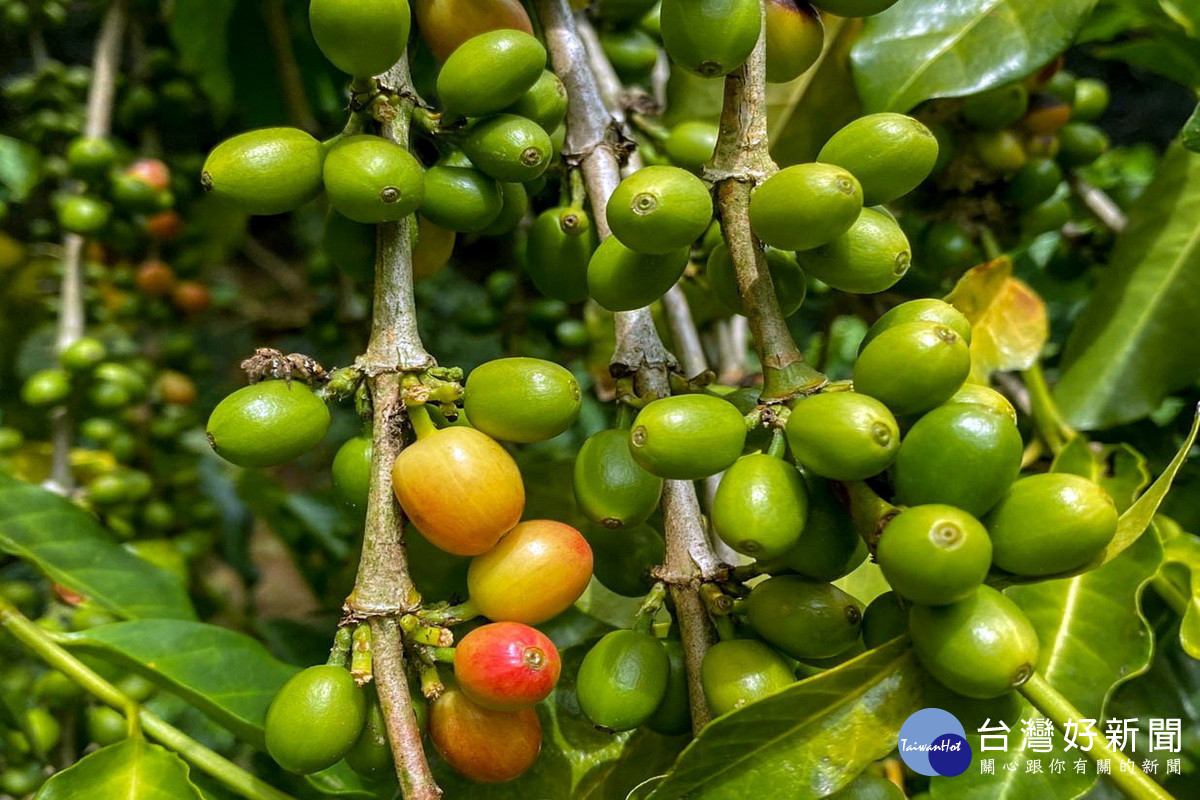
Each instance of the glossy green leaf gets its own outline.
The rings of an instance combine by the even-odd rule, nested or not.
[[[1187,459],[1200,431],[1200,410],[1198,410],[1188,434],[1173,459],[1137,501],[1124,512],[1120,516],[1116,535],[1105,551],[1101,563],[1106,563],[1112,560],[1141,537],[1151,524],[1169,490],[1179,470]]]
[[[175,0],[168,26],[171,38],[179,52],[182,64],[197,80],[216,108],[223,113],[232,105],[234,89],[230,68],[227,31],[231,17],[237,5],[236,0]]]
[[[35,796],[35,800],[165,800],[204,800],[199,790],[190,782],[188,765],[175,754],[142,739],[128,739],[92,753],[68,768],[52,776]]]
[[[1102,721],[1106,702],[1116,687],[1147,669],[1153,651],[1153,638],[1137,599],[1157,569],[1163,553],[1156,537],[1144,536],[1112,563],[1075,577],[1007,589],[1006,594],[1023,609],[1036,629],[1040,645],[1038,673],[1082,712],[1083,717]],[[1093,765],[1083,775],[1074,771],[1074,762],[1082,756],[1078,749],[1068,751],[1061,730],[1056,729],[1049,752],[1032,752],[1023,748],[1023,721],[1041,716],[1017,693],[987,703],[960,701],[948,709],[963,722],[976,759],[975,766],[959,777],[933,779],[932,794],[938,800],[1024,800],[1028,798],[1075,798],[1091,787],[1097,778]],[[985,720],[1002,721],[1011,728],[1007,751],[981,751],[979,731]],[[994,774],[981,774],[979,758],[994,758]],[[1032,758],[1042,760],[1042,773],[1026,772],[1026,765]],[[1056,758],[1069,766],[1063,773],[1051,773],[1049,763]],[[1097,721],[1095,731],[1103,736],[1103,724]]]
[[[1183,146],[1189,150],[1195,152],[1200,153],[1200,105],[1199,103],[1182,130],[1181,139]]]
[[[1069,44],[1095,4],[1093,0],[902,0],[886,11],[868,19],[851,55],[856,85],[867,111],[907,111],[929,98],[964,96],[1026,77],[1051,60]]]
[[[1200,155],[1174,145],[1164,157],[1151,183],[1129,211],[1129,227],[1119,236],[1111,258],[1067,342],[1063,358],[1063,373],[1055,389],[1055,399],[1070,423],[1084,430],[1104,428],[1136,420],[1152,412],[1169,393],[1195,382],[1195,365],[1200,362],[1200,226]]]
[[[784,84],[769,84],[767,88],[768,122],[772,157],[783,167],[815,160],[820,149],[835,132],[861,114],[861,107],[854,88],[849,56],[851,47],[862,26],[861,20],[843,20],[835,30],[833,22],[826,22],[826,49],[818,63],[794,81]]]
[[[1086,437],[1077,434],[1071,438],[1053,461],[1051,471],[1078,475],[1099,484],[1111,495],[1120,513],[1129,508],[1151,479],[1145,458],[1128,444],[1112,445],[1092,444]]]
[[[319,772],[304,776],[306,782],[323,796],[339,798],[343,800],[370,800],[378,797],[378,793],[369,788],[363,778],[353,771],[345,761],[340,761],[333,766]]]
[[[789,800],[824,797],[849,782],[871,763],[895,749],[898,729],[909,715],[928,705],[926,691],[931,680],[919,665],[905,637],[894,641],[712,721],[687,748],[651,797],[655,800],[672,800],[685,797],[691,800],[743,800],[748,796],[772,796],[786,786]]]
[[[9,202],[23,202],[38,182],[40,158],[37,148],[30,144],[8,136],[0,136],[0,201]]]
[[[195,619],[195,614],[184,586],[174,575],[135,556],[120,546],[92,515],[60,496],[39,487],[0,474],[0,550],[28,561],[42,571],[48,578],[89,599],[118,616],[128,618]]]
[[[133,670],[176,693],[246,741],[261,746],[262,730],[269,704],[283,684],[299,670],[273,658],[259,642],[235,631],[204,623],[143,620],[102,626],[69,635],[71,648],[94,654]]]
[[[1164,558],[1163,567],[1164,576],[1173,586],[1184,606],[1180,623],[1179,638],[1181,647],[1191,658],[1200,659],[1200,539],[1185,533],[1163,541]]]

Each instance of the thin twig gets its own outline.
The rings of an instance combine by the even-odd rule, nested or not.
[[[104,16],[96,41],[92,65],[92,80],[87,101],[84,135],[90,137],[105,137],[110,132],[116,80],[127,19],[127,0],[113,0]],[[79,234],[67,233],[63,239],[63,258],[56,346],[60,353],[84,335],[86,321],[83,293],[83,257],[85,241]],[[69,493],[73,487],[70,458],[73,441],[73,420],[64,406],[53,415],[53,445],[50,487],[62,493]]]
[[[1072,189],[1094,215],[1106,226],[1111,230],[1117,233],[1124,231],[1128,225],[1128,218],[1124,212],[1107,193],[1080,177],[1076,176],[1071,178],[1069,182]]]
[[[621,178],[618,151],[624,140],[604,102],[567,0],[539,0],[536,4],[555,71],[568,89],[569,101],[567,139],[567,152],[582,168],[598,229],[604,237],[610,234],[603,208]],[[675,362],[658,337],[648,308],[615,314],[616,348],[612,368],[616,377],[632,376],[638,395],[663,397],[670,393],[669,371]],[[706,538],[693,483],[667,480],[663,495],[666,571],[678,575],[711,574],[719,567]],[[700,662],[715,638],[695,586],[673,583],[670,590],[684,645],[693,728],[698,731],[711,718],[700,682]]]
[[[749,204],[755,186],[778,170],[768,151],[765,64],[765,36],[761,35],[756,48],[745,64],[725,79],[725,90],[719,137],[714,158],[704,173],[715,181],[722,232],[729,250],[763,370],[763,401],[780,402],[818,389],[827,381],[821,373],[806,363],[784,320],[767,266],[763,247],[750,229]]]
[[[663,299],[663,305],[677,352],[686,377],[695,377],[706,371],[709,367],[687,299],[681,286],[677,284],[666,293]]]
[[[401,424],[404,412],[401,385],[401,372],[417,372],[436,365],[422,343],[416,325],[408,219],[378,226],[375,297],[371,336],[366,352],[356,362],[367,376],[373,407],[373,455],[363,548],[355,587],[345,606],[349,615],[370,621],[374,642],[373,672],[403,795],[408,800],[436,800],[441,794],[426,759],[409,691],[398,616],[418,610],[420,598],[408,572],[404,539],[404,519],[391,484],[392,465],[403,447]],[[407,148],[413,102],[405,97],[410,96],[407,54],[380,80],[401,96],[394,118],[383,126],[383,136]]]
[[[262,9],[270,46],[272,50],[283,91],[285,104],[290,122],[294,125],[311,133],[317,132],[319,125],[308,98],[300,69],[296,59],[283,0],[265,0]]]

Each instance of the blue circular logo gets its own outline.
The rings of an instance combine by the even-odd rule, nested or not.
[[[951,777],[959,775],[967,770],[972,760],[972,751],[965,737],[965,729],[958,719],[948,712],[938,708],[925,708],[911,715],[902,725],[898,735],[898,751],[904,763],[916,772],[923,775]]]

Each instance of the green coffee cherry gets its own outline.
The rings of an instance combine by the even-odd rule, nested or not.
[[[435,225],[451,231],[469,233],[482,231],[498,218],[505,205],[500,184],[494,179],[471,167],[469,163],[451,156],[425,171],[425,197],[419,212]]]
[[[665,639],[662,643],[667,653],[669,661],[669,671],[666,689],[662,700],[652,716],[647,720],[646,725],[649,729],[666,736],[677,736],[691,731],[691,719],[685,659],[682,642],[672,639]]]
[[[314,38],[322,53],[339,69],[355,77],[364,78],[385,72],[404,56],[411,27],[411,13],[407,0],[310,0],[309,19]]]
[[[994,546],[995,565],[1012,573],[1028,576],[1043,576],[1071,570],[1084,566],[1102,552],[1116,534],[1118,515],[1113,499],[1102,487],[1082,477],[1063,473],[1046,473],[1022,478],[1015,482],[985,520]]]
[[[773,248],[768,248],[765,257],[782,316],[787,317],[795,313],[804,301],[807,290],[807,278],[792,254]],[[715,247],[709,257],[706,268],[710,289],[731,312],[745,314],[745,308],[737,282],[735,271],[729,248],[722,242]]]
[[[807,580],[799,576],[783,575],[770,578],[756,585],[744,602],[747,621],[764,640],[796,659],[826,658],[838,655],[849,648],[859,637],[863,607],[856,599],[831,584]]]
[[[623,83],[630,84],[642,83],[649,79],[657,62],[659,54],[659,46],[655,39],[647,33],[637,28],[630,28],[621,30],[608,30],[601,33],[599,38],[602,50]]]
[[[543,174],[549,165],[553,155],[553,147],[549,136],[537,122],[510,114],[498,114],[475,123],[468,131],[462,142],[463,151],[478,169],[498,180],[508,182],[524,182],[534,180]]]
[[[348,440],[340,447],[335,455],[331,468],[333,486],[340,500],[350,508],[360,512],[365,511],[368,500],[373,450],[373,440],[368,436],[358,436]]]
[[[921,298],[902,303],[888,310],[870,327],[860,346],[860,352],[871,342],[883,332],[903,324],[922,322],[940,324],[950,328],[965,342],[969,344],[971,339],[971,326],[969,320],[953,306],[941,300],[930,298]]]
[[[834,392],[815,395],[800,402],[793,410],[787,422],[786,432],[791,452],[806,469],[819,476],[844,481],[861,480],[883,472],[893,461],[900,446],[900,433],[895,418],[887,408],[877,400],[855,392]]]
[[[504,110],[505,113],[524,117],[537,123],[548,133],[553,133],[564,121],[567,111],[568,100],[566,90],[562,83],[554,73],[544,69],[536,82],[515,102]]]
[[[976,128],[987,130],[997,130],[1008,126],[1020,120],[1025,113],[1029,103],[1029,94],[1024,85],[1018,82],[995,88],[968,97],[963,101],[962,113],[965,120]]]
[[[1093,122],[1101,116],[1107,108],[1110,100],[1108,87],[1102,80],[1088,78],[1081,78],[1076,83],[1076,88],[1072,111],[1072,118],[1081,122]]]
[[[880,595],[867,606],[864,612],[861,630],[864,644],[867,649],[874,649],[901,635],[908,634],[908,612],[901,604],[895,592],[888,591]]]
[[[808,578],[819,581],[833,581],[850,573],[866,559],[868,554],[866,546],[854,527],[847,507],[834,496],[831,483],[823,478],[809,477],[806,481],[809,504],[809,513],[800,537],[793,546],[779,558],[788,568]]]
[[[65,370],[55,368],[41,370],[32,374],[24,383],[21,388],[21,401],[27,405],[37,407],[47,407],[57,405],[65,401],[69,397],[71,389],[70,376]]]
[[[1064,177],[1056,162],[1048,158],[1032,158],[1011,177],[1006,194],[1007,198],[1022,209],[1032,208],[1048,200],[1055,192]]]
[[[265,725],[265,741],[268,752],[285,770],[302,774],[310,774],[332,766],[352,748],[362,732],[366,719],[365,697],[348,670],[340,666],[324,665],[307,668],[294,676],[283,686],[268,710]]]
[[[201,180],[203,188],[229,207],[246,214],[269,215],[292,211],[314,199],[321,189],[325,150],[321,143],[305,132],[294,128],[266,128],[237,135],[217,145],[210,153],[204,164]]]
[[[879,399],[896,415],[921,413],[941,404],[950,398],[965,381],[970,371],[970,355],[966,342],[950,327],[938,323],[914,322],[895,326],[882,332],[863,349],[854,367],[854,387],[859,393]]]
[[[1039,647],[1035,630],[1021,609],[1004,595],[988,586],[980,586],[967,598],[951,605],[937,606],[914,606],[909,615],[909,627],[915,651],[923,666],[936,678],[951,690],[968,697],[983,699],[997,697],[1027,681],[1036,667]]]
[[[755,234],[767,245],[786,250],[808,250],[831,242],[849,231],[862,210],[863,196],[861,186],[851,173],[840,167],[828,164],[810,163],[789,167],[770,177],[755,190],[749,206],[750,223]]]
[[[932,410],[915,423],[904,438],[897,453],[892,475],[897,500],[904,505],[944,504],[957,507],[979,518],[996,504],[1019,474],[1023,446],[1020,434],[1011,420],[975,405],[949,404]]]
[[[959,601],[970,595],[984,580],[991,564],[992,544],[982,524],[968,513],[954,507],[942,505],[922,505],[906,509],[887,523],[877,545],[876,558],[885,577],[896,592],[912,602],[927,605],[942,605]]]
[[[502,29],[483,33],[469,39],[457,48],[444,63],[437,79],[437,95],[448,113],[471,117],[480,117],[495,113],[517,102],[537,83],[546,67],[546,51],[542,44],[530,34],[518,30]]]
[[[801,267],[833,288],[846,292],[863,294],[880,292],[890,288],[906,274],[911,264],[911,250],[905,234],[891,216],[869,208],[864,208],[849,230],[830,242],[800,255]]]
[[[654,255],[640,253],[627,247],[614,235],[601,242],[588,263],[587,278],[590,296],[602,307],[613,312],[628,311],[646,306],[662,297],[681,278],[689,259],[689,248],[685,246],[666,254]]]
[[[742,457],[726,471],[715,494],[710,514],[713,527],[718,536],[735,551],[760,559],[773,558],[784,554],[797,543],[805,526],[808,513],[807,488],[798,470],[780,458],[765,454],[755,454]]]
[[[582,209],[570,207],[555,207],[541,213],[529,229],[526,252],[526,267],[530,278],[539,292],[550,298],[570,303],[581,302],[588,297],[587,274],[589,262],[598,244],[593,226],[587,212]]]
[[[643,524],[658,506],[663,484],[662,479],[651,474],[638,465],[630,452],[628,432],[623,430],[606,430],[589,437],[581,447],[575,461],[573,479],[575,497],[581,511],[594,523],[610,530]]]
[[[207,428],[208,439],[216,452],[230,462],[245,467],[267,467],[290,461],[315,447],[327,432],[331,419],[328,407],[305,385],[297,381],[269,380],[239,389],[221,401],[210,416]]]
[[[703,235],[712,219],[713,207],[708,189],[699,178],[678,167],[650,166],[639,170],[623,180],[614,191],[607,204],[607,218],[613,234],[627,247],[639,253],[661,255],[689,246]]]
[[[742,414],[732,405],[717,397],[699,394],[688,394],[657,399],[646,405],[637,415],[630,434],[630,447],[634,460],[650,473],[666,479],[697,480],[728,469],[741,454],[746,435],[746,426]]]
[[[861,184],[864,205],[876,205],[889,202],[913,190],[932,172],[938,156],[938,141],[927,127],[912,117],[894,113],[877,113],[854,120],[832,136],[819,153],[817,161],[837,165],[849,171]]]
[[[794,0],[770,0],[765,4],[766,76],[769,83],[785,83],[794,80],[814,65],[821,53],[824,43],[824,27],[818,14],[807,3]]]
[[[103,343],[97,339],[90,337],[82,337],[71,344],[59,354],[59,360],[63,367],[71,371],[80,372],[92,369],[104,361],[107,356],[107,349]]]
[[[1017,421],[1016,411],[1012,404],[1004,395],[988,386],[968,381],[948,400],[947,404],[959,404],[980,406],[994,414],[1006,417],[1015,425]]]
[[[424,200],[425,188],[423,171],[419,161],[403,147],[377,136],[355,135],[338,141],[327,154],[323,170],[323,180],[333,208],[349,219],[366,225],[399,220],[415,212]]]
[[[604,586],[615,593],[627,597],[641,597],[646,595],[655,582],[650,572],[653,568],[664,563],[665,545],[662,534],[647,524],[639,524],[631,527],[616,529],[593,527],[586,528],[584,534],[593,551],[593,575]]]
[[[479,233],[483,236],[496,237],[506,235],[514,231],[528,213],[529,207],[528,194],[524,185],[519,183],[501,183],[502,206],[500,214],[486,227]]]
[[[1109,140],[1102,130],[1086,122],[1067,123],[1059,133],[1060,150],[1057,157],[1060,164],[1069,168],[1084,166],[1093,162],[1108,150]]]
[[[750,55],[758,40],[763,22],[762,11],[758,0],[716,0],[712,2],[697,3],[692,0],[664,0],[660,14],[661,33],[665,49],[672,60],[682,69],[702,77],[711,78],[726,75],[740,67]]]
[[[630,730],[643,724],[653,715],[665,696],[670,668],[667,652],[662,644],[650,634],[632,630],[618,630],[605,635],[585,656],[580,666],[576,681],[576,692],[582,712],[598,727],[614,731]]]
[[[514,357],[489,361],[471,371],[464,388],[464,410],[474,427],[496,439],[521,443],[543,441],[559,435],[573,424],[581,408],[581,391],[578,383],[569,370],[555,363],[536,358]]]
[[[664,151],[674,164],[685,169],[697,172],[705,166],[713,157],[720,128],[714,123],[699,121],[685,121],[672,128],[663,144]]]
[[[709,648],[704,657],[701,667],[701,680],[706,700],[713,714],[719,717],[795,683],[794,674],[782,657],[761,642],[743,639],[722,641]]]

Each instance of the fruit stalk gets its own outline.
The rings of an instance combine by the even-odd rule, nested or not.
[[[763,402],[781,402],[800,394],[814,391],[826,383],[825,376],[806,363],[784,320],[767,266],[763,246],[751,232],[749,218],[750,197],[756,185],[778,170],[770,156],[767,127],[765,38],[762,34],[747,63],[725,78],[723,106],[718,141],[712,162],[705,170],[705,175],[714,181],[722,231],[734,265],[738,286],[748,313],[750,327],[763,368]]]
[[[402,791],[406,800],[436,800],[441,795],[426,759],[408,686],[399,616],[416,610],[421,599],[409,575],[403,538],[404,520],[391,486],[392,465],[403,446],[401,422],[404,412],[401,384],[403,373],[418,372],[436,365],[420,340],[416,319],[409,231],[410,219],[378,225],[375,293],[371,335],[366,352],[355,363],[368,380],[373,410],[373,457],[362,553],[354,590],[345,603],[348,614],[369,621],[374,645],[373,672]],[[380,81],[398,94],[393,117],[382,125],[384,137],[407,148],[413,105],[406,54]]]
[[[582,169],[597,228],[603,238],[610,233],[604,210],[608,198],[621,180],[617,146],[622,139],[604,102],[567,0],[538,0],[536,5],[555,72],[567,87],[569,98],[565,155],[569,162],[576,161]],[[700,681],[700,666],[705,653],[715,638],[693,580],[698,570],[704,578],[713,574],[719,566],[706,537],[694,485],[690,482],[666,480],[662,500],[666,546],[665,571],[671,579],[669,587],[685,651],[692,724],[697,732],[711,718]],[[615,314],[616,346],[611,368],[616,378],[632,375],[638,396],[662,397],[670,394],[669,371],[675,361],[660,341],[648,308]]]
[[[291,796],[276,789],[193,739],[138,704],[50,638],[47,632],[27,618],[5,598],[0,597],[0,626],[52,668],[64,674],[98,700],[124,714],[134,714],[136,721],[129,722],[132,730],[135,723],[151,737],[215,779],[231,791],[250,800],[295,800]]]
[[[1128,219],[1125,213],[1112,199],[1107,193],[1080,177],[1074,175],[1069,181],[1072,190],[1083,202],[1093,214],[1113,232],[1120,233],[1128,226]]]
[[[1096,735],[1087,756],[1094,761],[1112,760],[1110,778],[1127,796],[1136,800],[1171,800],[1172,796],[1119,750],[1111,747],[1104,735]],[[1051,720],[1061,729],[1070,720],[1084,719],[1084,714],[1072,706],[1070,702],[1036,672],[1018,690],[1038,711]]]
[[[92,82],[89,89],[84,126],[84,136],[104,138],[110,132],[117,74],[125,31],[128,20],[127,0],[113,0],[107,9],[96,40],[92,66]],[[56,350],[60,353],[83,336],[86,323],[83,296],[82,260],[85,240],[79,233],[65,233],[63,240],[63,251],[59,317],[57,327]],[[52,488],[68,494],[74,486],[70,463],[70,453],[73,442],[73,424],[66,406],[55,410],[53,421],[53,448],[50,481]]]

